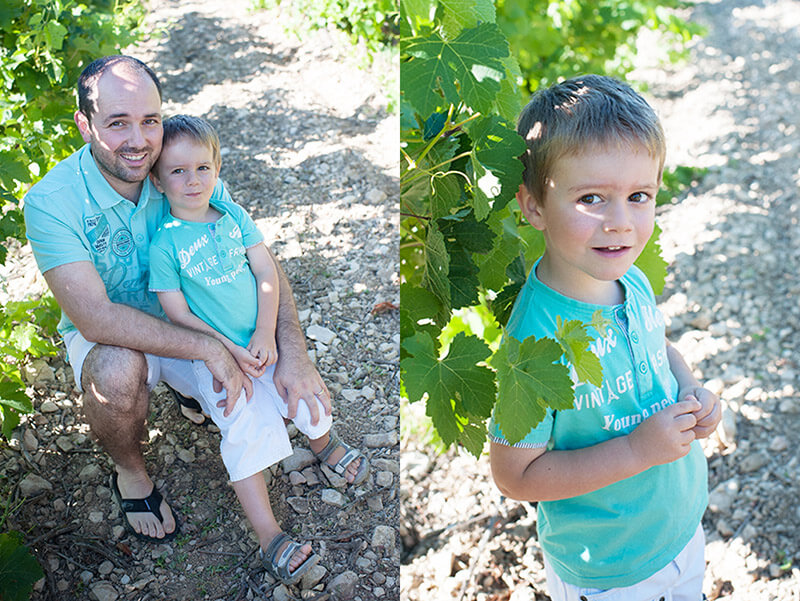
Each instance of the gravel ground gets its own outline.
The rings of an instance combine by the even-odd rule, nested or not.
[[[312,543],[322,561],[298,587],[276,586],[255,561],[256,542],[239,507],[218,454],[219,431],[199,428],[182,419],[161,385],[152,396],[146,459],[156,484],[166,491],[183,525],[182,534],[169,544],[153,545],[128,537],[108,486],[111,461],[91,439],[64,355],[27,366],[26,375],[37,412],[25,419],[10,442],[0,442],[2,498],[9,498],[7,526],[21,531],[47,574],[34,589],[34,600],[320,599],[394,599],[399,597],[398,482],[398,390],[397,159],[398,119],[388,114],[382,74],[397,68],[381,59],[365,68],[364,55],[338,34],[322,32],[299,39],[282,29],[287,17],[276,10],[251,12],[247,0],[152,1],[149,24],[167,31],[127,51],[149,63],[163,79],[165,115],[181,112],[205,116],[217,126],[223,146],[222,176],[234,198],[250,210],[290,278],[312,355],[334,396],[334,419],[341,437],[364,450],[372,462],[371,474],[365,485],[350,487],[309,459],[306,440],[294,438],[295,457],[273,467],[267,477],[276,515],[286,530]],[[5,299],[45,289],[27,248],[15,248],[1,275]]]
[[[710,470],[710,505],[703,521],[707,535],[705,593],[710,600],[765,601],[800,600],[800,458],[796,442],[800,416],[799,370],[800,342],[798,194],[799,114],[792,100],[800,91],[800,8],[795,1],[698,2],[687,15],[708,27],[708,36],[694,43],[689,64],[655,68],[646,51],[659,42],[644,38],[641,66],[632,77],[649,84],[648,96],[662,117],[668,141],[668,165],[708,167],[707,175],[672,204],[659,210],[664,255],[671,264],[669,280],[659,304],[668,321],[668,335],[703,380],[725,401],[724,419],[716,434],[704,444]],[[401,442],[401,537],[403,545],[401,592],[405,599],[547,600],[541,552],[535,537],[535,513],[525,504],[502,500],[489,479],[488,461],[453,451],[440,455],[425,444],[420,407],[409,407]]]

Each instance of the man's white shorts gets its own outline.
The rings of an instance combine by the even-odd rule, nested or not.
[[[274,366],[270,366],[261,377],[253,380],[254,394],[248,402],[243,391],[230,416],[223,417],[224,407],[218,408],[215,404],[226,396],[224,392],[214,392],[212,376],[203,362],[161,357],[145,354],[148,370],[147,387],[151,391],[159,381],[164,381],[181,393],[197,400],[221,431],[220,453],[232,481],[242,480],[293,454],[284,420],[288,415],[288,404],[283,401],[273,383]],[[316,399],[320,418],[316,425],[311,425],[311,415],[306,403],[302,400],[298,403],[297,414],[293,421],[298,430],[310,439],[319,438],[331,429],[332,417],[326,414],[323,405]],[[79,390],[83,362],[95,343],[89,342],[76,330],[64,336],[68,356]]]
[[[705,565],[704,555],[705,539],[701,523],[683,550],[665,567],[650,577],[632,586],[605,590],[579,587],[563,582],[555,572],[545,556],[545,565],[548,593],[553,601],[662,601],[702,601],[702,587]]]

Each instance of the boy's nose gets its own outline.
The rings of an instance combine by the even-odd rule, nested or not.
[[[630,231],[632,228],[632,222],[631,215],[627,200],[620,202],[613,202],[606,213],[603,228],[605,232],[620,231]]]

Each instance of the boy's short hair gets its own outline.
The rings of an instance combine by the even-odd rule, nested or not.
[[[160,82],[154,71],[142,61],[133,57],[125,55],[108,55],[95,60],[84,68],[78,79],[77,85],[78,99],[78,107],[90,123],[92,116],[97,110],[97,94],[96,89],[98,81],[108,68],[118,64],[123,64],[133,70],[144,73],[152,80],[156,87],[161,100],[162,90]]]
[[[539,204],[543,202],[550,173],[556,160],[566,155],[578,153],[593,145],[620,144],[640,144],[659,161],[659,178],[662,172],[666,151],[664,133],[658,118],[651,106],[628,85],[608,76],[584,75],[567,80],[535,93],[520,115],[516,130],[526,141],[527,149],[521,158],[524,165],[523,181],[528,191]]]
[[[170,142],[182,138],[187,138],[207,146],[211,149],[215,165],[219,167],[221,163],[220,144],[218,136],[214,128],[209,122],[202,118],[194,116],[180,114],[171,117],[163,121],[163,130],[162,147],[167,146]]]

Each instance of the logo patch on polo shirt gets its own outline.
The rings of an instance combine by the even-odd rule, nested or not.
[[[96,253],[101,254],[105,253],[109,249],[110,229],[107,218],[103,213],[98,213],[84,218],[85,228],[85,233],[92,247]]]
[[[114,234],[111,244],[113,252],[118,256],[123,257],[130,255],[133,251],[135,247],[132,234],[127,228],[122,228],[117,230]]]

